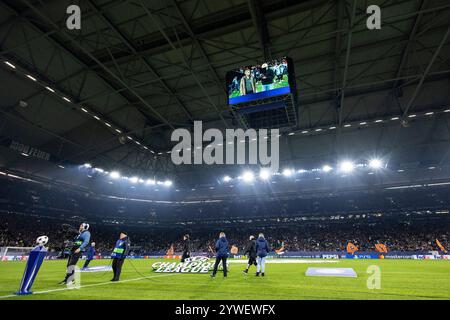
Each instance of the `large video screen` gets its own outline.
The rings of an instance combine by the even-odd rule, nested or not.
[[[252,66],[245,66],[228,72],[226,76],[226,82],[228,94],[228,104],[237,104],[254,100],[262,99],[279,95],[290,93],[295,90],[292,84],[295,83],[293,75],[293,68],[291,59],[284,57]]]

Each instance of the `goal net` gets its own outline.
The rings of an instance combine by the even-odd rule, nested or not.
[[[12,261],[23,260],[27,258],[30,252],[34,247],[0,247],[0,261]]]

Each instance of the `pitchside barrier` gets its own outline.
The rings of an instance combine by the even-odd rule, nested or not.
[[[372,252],[357,252],[353,255],[346,253],[348,252],[306,251],[288,251],[281,254],[277,254],[273,253],[269,254],[268,259],[283,259],[287,258],[292,259],[375,259],[403,259],[426,260],[450,260],[450,254],[441,254],[436,251],[411,251],[407,252],[399,251],[393,251],[383,254]],[[25,255],[23,252],[9,250],[5,252],[4,248],[0,248],[0,261],[27,261],[29,249]],[[167,255],[163,253],[153,252],[149,252],[148,254],[142,255],[131,255],[126,258],[131,259],[164,259],[177,260],[181,259],[181,253],[175,253],[172,255]],[[48,260],[56,260],[60,259],[58,252],[49,252],[45,259]],[[111,259],[110,252],[105,252],[102,254],[96,255],[93,259]],[[213,257],[210,253],[200,252],[193,252],[190,256],[208,256]],[[230,255],[230,258],[241,259],[246,259],[246,255]],[[86,258],[84,255],[82,259]]]

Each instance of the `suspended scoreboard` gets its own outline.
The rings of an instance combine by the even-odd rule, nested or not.
[[[297,126],[297,104],[296,85],[294,69],[292,59],[286,57],[273,60],[250,66],[245,66],[229,71],[226,76],[226,82],[228,94],[227,99],[230,106],[247,128],[292,128]]]

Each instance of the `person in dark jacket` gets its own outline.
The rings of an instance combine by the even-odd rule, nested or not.
[[[264,276],[265,274],[265,263],[266,257],[269,252],[270,251],[269,246],[267,241],[262,233],[260,233],[256,242],[257,265],[257,269],[256,276],[260,276],[258,275]]]
[[[222,260],[224,278],[225,277],[227,277],[227,261],[229,249],[229,245],[224,232],[220,232],[219,238],[216,242],[215,246],[216,254],[216,259],[211,277],[215,277],[218,267],[219,264]]]
[[[181,262],[186,262],[184,261],[188,258],[190,258],[190,239],[189,234],[187,234],[183,236],[183,252],[181,260]]]
[[[110,280],[114,282],[119,281],[122,268],[125,259],[129,253],[131,244],[128,236],[126,232],[122,231],[120,234],[119,239],[116,243],[115,247],[111,255],[113,259],[112,266],[114,276],[112,280]]]
[[[61,285],[68,285],[73,284],[74,280],[75,270],[76,265],[78,261],[85,249],[89,244],[91,235],[89,231],[88,232],[89,227],[89,223],[82,223],[79,228],[78,233],[71,244],[70,253],[67,264],[66,276],[65,276],[64,280],[59,283]]]
[[[95,242],[92,242],[91,245],[88,250],[86,255],[86,259],[84,264],[83,269],[87,268],[90,263],[93,259],[95,255]]]
[[[256,257],[257,257],[256,252],[256,243],[255,238],[252,234],[249,239],[249,243],[248,243],[244,253],[247,254],[248,258],[249,258],[247,268],[242,272],[246,274],[247,274],[249,269],[251,265],[253,265],[257,266]]]
[[[263,89],[263,91],[267,91],[272,90],[273,86],[273,82],[274,80],[275,74],[271,68],[269,67],[267,63],[263,63],[261,67],[261,82]]]

